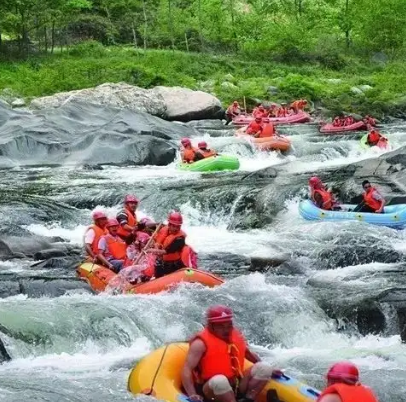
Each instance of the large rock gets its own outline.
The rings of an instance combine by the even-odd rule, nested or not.
[[[17,164],[50,164],[73,163],[77,165],[95,164],[166,165],[174,161],[180,138],[199,135],[195,129],[179,123],[171,123],[145,113],[70,100],[61,106],[33,112],[26,110],[13,110],[0,105],[0,166],[9,167]]]
[[[70,103],[80,101],[100,105],[146,113],[171,121],[176,120],[186,122],[192,120],[218,118],[218,114],[222,109],[220,101],[214,96],[204,92],[191,90],[186,88],[176,87],[171,88],[159,86],[152,89],[145,89],[124,83],[106,83],[96,87],[59,93],[51,96],[47,96],[35,99],[31,102],[30,107],[37,110],[52,108],[58,108]]]

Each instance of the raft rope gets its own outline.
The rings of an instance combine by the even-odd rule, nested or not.
[[[158,374],[164,360],[165,355],[170,344],[168,344],[166,345],[159,363],[156,371],[154,375],[150,389],[151,390],[147,393],[144,394],[146,395],[152,395],[153,391],[153,388]]]

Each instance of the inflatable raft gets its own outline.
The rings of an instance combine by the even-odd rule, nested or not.
[[[162,292],[174,287],[181,282],[198,283],[210,287],[221,285],[224,281],[218,277],[207,272],[196,269],[188,268],[184,268],[163,277],[138,284],[125,283],[121,289],[123,293],[130,293],[149,294]],[[111,281],[115,279],[118,275],[106,267],[88,262],[84,262],[77,267],[77,273],[80,278],[86,281],[93,290],[97,292],[103,292]]]
[[[238,158],[234,156],[219,155],[203,159],[196,162],[190,164],[182,163],[178,166],[180,170],[188,171],[203,172],[221,171],[228,170],[238,170],[240,166],[240,163]]]
[[[128,383],[128,390],[134,394],[145,394],[150,395],[159,400],[164,400],[170,402],[187,402],[189,401],[186,395],[182,393],[181,378],[181,372],[184,365],[189,347],[187,343],[173,343],[156,350],[145,357],[133,368],[129,376]],[[310,402],[315,401],[320,393],[319,391],[300,382],[285,374],[283,377],[271,380],[257,399],[257,402],[266,402],[266,395],[269,389],[276,391],[279,400],[285,402]],[[245,361],[245,368],[248,368],[252,363]]]
[[[254,144],[257,149],[264,151],[268,151],[279,150],[284,152],[289,150],[291,146],[291,141],[287,138],[283,136],[278,135],[274,135],[269,137],[264,137],[256,138],[250,135],[244,133],[245,128],[243,129],[237,130],[236,135],[237,137],[242,138],[251,143]]]
[[[270,122],[275,125],[280,124],[294,124],[305,123],[311,121],[311,118],[309,114],[305,112],[299,112],[299,113],[291,115],[284,117],[278,117],[264,118],[263,121],[265,123]],[[255,118],[251,115],[241,115],[233,118],[233,124],[238,126],[247,125],[251,123]]]
[[[366,125],[363,121],[359,121],[352,124],[353,125],[335,127],[332,123],[326,124],[321,127],[320,127],[319,131],[324,134],[341,134],[347,132],[355,131],[368,130]]]
[[[386,206],[384,208],[384,213],[376,214],[378,213],[352,212],[356,205],[345,204],[341,205],[342,210],[338,211],[329,211],[320,209],[314,205],[313,201],[307,200],[299,202],[299,212],[302,217],[307,220],[320,221],[343,221],[347,220],[364,222],[376,225],[385,226],[395,228],[402,228],[406,226],[406,204],[402,204]]]
[[[385,139],[381,139],[376,146],[382,150],[387,150],[391,148],[388,140],[386,137],[382,137]],[[371,147],[367,142],[367,140],[368,134],[366,134],[361,138],[360,143],[361,147],[364,149],[370,149]]]

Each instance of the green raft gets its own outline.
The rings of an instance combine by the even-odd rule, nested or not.
[[[219,155],[203,159],[196,162],[190,164],[182,163],[178,165],[178,169],[186,171],[205,172],[221,171],[228,170],[238,170],[240,165],[238,157],[223,155]]]

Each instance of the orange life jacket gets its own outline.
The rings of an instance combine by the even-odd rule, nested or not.
[[[264,137],[270,137],[274,135],[275,135],[275,129],[273,124],[272,123],[268,123],[264,125],[262,130],[260,133],[259,137],[263,138]]]
[[[208,149],[204,150],[203,149],[199,149],[199,151],[203,156],[205,158],[212,157],[210,156],[215,156],[216,154],[217,153],[213,150]]]
[[[132,227],[133,227],[138,224],[137,223],[136,215],[133,214],[128,208],[124,208],[124,212],[125,211],[128,218],[127,224]],[[129,236],[131,233],[131,232],[125,229],[120,225],[118,231],[118,235],[125,237]]]
[[[286,108],[282,107],[278,109],[277,116],[280,117],[286,117],[287,112]]]
[[[92,250],[95,255],[99,254],[98,253],[98,244],[101,237],[108,233],[106,229],[103,229],[96,225],[92,225],[88,227],[85,233],[91,229],[93,229],[95,233],[95,236],[93,241],[91,245]]]
[[[365,204],[372,208],[373,210],[377,211],[381,206],[381,202],[373,198],[374,193],[378,191],[373,187],[372,187],[370,191],[367,194],[366,191],[363,195],[363,197]]]
[[[191,149],[184,149],[182,155],[182,160],[183,162],[190,163],[194,162],[195,154],[196,156],[197,149],[196,149],[192,147]]]
[[[326,388],[322,393],[317,400],[317,402],[321,401],[324,396],[330,394],[337,394],[340,398],[342,402],[378,402],[372,391],[367,387],[361,384],[353,385],[349,385],[340,383],[336,383]]]
[[[262,127],[261,123],[257,123],[256,121],[252,121],[248,126],[246,130],[246,133],[249,134],[256,134],[261,131],[262,131]]]
[[[374,130],[372,130],[368,135],[367,139],[369,143],[374,144],[378,143],[381,137],[380,133]]]
[[[332,196],[330,192],[324,189],[314,189],[312,193],[312,199],[314,202],[316,201],[314,197],[315,193],[319,193],[321,195],[323,202],[322,209],[329,210],[333,209],[332,208]]]
[[[196,371],[197,383],[204,383],[216,375],[224,375],[230,380],[242,377],[243,373],[244,361],[247,348],[246,342],[242,334],[236,329],[232,330],[230,342],[228,343],[214,335],[206,328],[193,337],[190,343],[197,339],[201,339],[207,348],[197,367]]]
[[[104,236],[106,241],[107,246],[107,250],[108,250],[105,256],[106,258],[110,258],[118,260],[125,260],[127,256],[126,254],[127,246],[127,245],[124,240],[123,240],[118,236],[114,237],[110,234],[108,234]]]
[[[181,237],[186,238],[186,234],[181,230],[175,234],[169,234],[168,226],[164,226],[158,233],[156,240],[156,244],[161,246],[165,251],[177,238]],[[163,261],[168,262],[177,261],[182,260],[182,250],[178,252],[169,253],[163,254]]]

